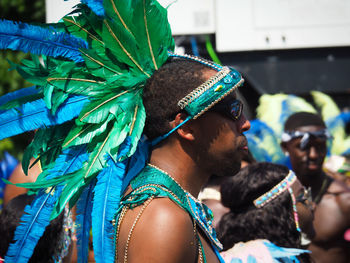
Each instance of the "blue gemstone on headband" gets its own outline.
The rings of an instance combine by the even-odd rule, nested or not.
[[[233,82],[233,79],[231,75],[229,73],[223,80],[225,84],[228,84]]]
[[[233,73],[234,78],[236,78],[236,79],[241,77],[238,73],[234,72]]]

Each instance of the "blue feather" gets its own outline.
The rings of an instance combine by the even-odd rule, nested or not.
[[[18,164],[18,160],[5,151],[4,153],[4,157],[1,161],[0,159],[0,179],[5,178],[3,179],[8,179],[17,165]],[[4,191],[6,185],[3,180],[0,180],[0,212],[2,208],[2,202]]]
[[[122,190],[124,193],[124,191],[127,187],[132,179],[144,168],[147,163],[149,159],[150,143],[146,138],[145,136],[142,136],[138,143],[135,153],[129,158],[129,162],[127,172],[123,180]]]
[[[264,244],[268,249],[271,255],[274,259],[279,259],[283,262],[294,262],[296,263],[300,261],[295,257],[304,253],[310,253],[310,251],[308,250],[292,248],[286,248],[277,246],[274,244],[268,241],[264,241]]]
[[[50,216],[58,197],[62,191],[63,185],[55,188],[51,188],[50,192],[46,194],[45,190],[41,190],[37,196],[33,201],[31,205],[27,205],[21,218],[21,223],[16,229],[14,237],[15,243],[11,243],[7,252],[5,259],[6,262],[20,263],[24,263],[28,262],[32,255],[35,247],[37,243],[43,234],[47,225],[49,225],[50,221]]]
[[[91,220],[93,192],[94,187],[95,183],[94,179],[84,190],[79,199],[77,203],[76,231],[77,238],[78,254],[78,262],[84,263],[88,262],[89,244],[90,233],[91,225]]]
[[[87,5],[96,15],[100,16],[104,16],[105,14],[103,5],[103,1],[101,0],[82,0],[81,2]]]
[[[86,145],[80,145],[82,146],[72,147],[64,150],[57,158],[52,166],[44,170],[38,177],[37,182],[45,180],[45,181],[59,177],[62,177],[63,175],[73,173],[82,168],[83,164],[88,160],[89,155],[86,151]]]
[[[27,103],[19,107],[5,111],[0,113],[0,140],[9,137],[39,128],[60,124],[73,119],[77,117],[85,104],[89,100],[85,97],[79,96],[71,96],[59,108],[55,116],[51,115],[50,111],[47,107],[43,99],[41,99]]]
[[[327,128],[330,130],[333,130],[339,127],[345,128],[345,125],[350,122],[350,112],[343,112],[333,118],[331,118],[327,120],[326,121]]]
[[[18,160],[7,152],[4,152],[4,157],[0,162],[0,178],[4,178],[7,179],[18,164]],[[1,185],[2,181],[0,181],[0,187],[1,189]]]
[[[45,28],[38,26],[30,25],[25,23],[9,21],[10,20],[0,20],[0,49],[9,49],[26,52],[29,52],[33,54],[44,55],[54,57],[63,57],[78,62],[82,62],[84,61],[79,50],[81,48],[88,48],[87,42],[81,39],[63,32],[58,32],[53,28]]]
[[[278,142],[276,133],[273,130],[273,129],[264,122],[258,119],[256,119],[251,121],[251,129],[244,133],[247,138],[248,142],[248,146],[250,151],[255,159],[260,162],[264,161],[267,162],[272,162],[285,165],[287,163],[287,159],[284,155]]]
[[[290,95],[286,98],[288,99],[283,100],[281,106],[281,112],[280,116],[279,121],[281,124],[282,125],[284,125],[285,122],[291,114],[295,113],[294,112],[293,108],[291,106],[293,105],[289,102],[293,101],[294,97],[295,98],[297,97],[293,95]]]
[[[0,97],[0,106],[5,104],[6,103],[16,99],[18,99],[22,97],[33,95],[37,94],[39,91],[36,87],[37,86],[30,86],[32,87],[25,88],[12,92]]]
[[[115,248],[113,243],[114,227],[112,221],[119,206],[120,199],[122,192],[122,183],[128,163],[128,159],[121,162],[115,162],[111,156],[107,156],[108,167],[102,170],[97,177],[97,183],[95,187],[95,192],[92,219],[94,223],[92,227],[93,237],[94,237],[93,241],[95,258],[97,262],[114,262]],[[131,147],[131,142],[130,137],[127,137],[123,144],[120,147],[118,158],[127,154]]]
[[[41,190],[31,205],[26,207],[25,212],[21,219],[22,224],[16,229],[15,236],[16,243],[12,244],[11,245],[7,254],[6,262],[27,262],[30,258],[38,241],[44,232],[45,228],[50,222],[53,210],[64,186],[62,184],[51,189],[49,193],[45,192],[45,190]],[[45,172],[49,175],[44,179],[52,179],[70,173],[72,173],[79,169],[88,158],[87,154],[84,151],[86,147],[85,146],[81,146],[65,150],[56,160],[54,166]]]

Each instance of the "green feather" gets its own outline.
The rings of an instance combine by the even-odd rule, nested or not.
[[[79,125],[83,123],[101,123],[107,119],[109,113],[118,114],[118,110],[123,106],[120,105],[126,102],[124,101],[132,101],[134,93],[133,91],[128,89],[129,90],[122,90],[118,93],[114,93],[117,95],[109,94],[105,98],[93,101],[84,108],[75,122]]]
[[[167,21],[167,14],[166,9],[161,6],[158,2],[151,0],[137,0],[135,3],[134,13],[132,27],[133,31],[132,31],[139,44],[141,53],[147,58],[151,60],[152,72],[156,70],[165,62],[168,57],[167,53],[168,49],[173,50],[174,48],[174,41],[171,35],[171,31],[169,23]]]
[[[63,91],[70,94],[89,96],[93,97],[105,92],[106,85],[104,81],[97,80],[93,78],[87,74],[82,73],[78,74],[75,74],[69,77],[51,76],[47,78],[47,82],[53,86],[59,91]]]
[[[131,144],[132,146],[127,156],[129,157],[134,154],[135,151],[140,138],[142,134],[145,122],[146,116],[146,114],[144,106],[142,102],[142,96],[139,92],[135,98],[136,105],[134,108],[133,117],[131,123],[129,134],[131,137]]]
[[[74,15],[70,15],[66,16],[62,19],[66,28],[66,30],[75,36],[83,39],[87,41],[91,45],[95,45],[104,46],[104,42],[102,41],[101,36],[102,20],[90,10],[90,9],[83,5],[79,5],[78,11],[81,12],[79,16]]]
[[[110,114],[105,121],[101,124],[87,124],[83,126],[77,126],[72,129],[69,134],[66,138],[64,143],[63,144],[64,149],[73,146],[84,144],[91,142],[94,137],[98,136],[106,131],[107,127],[107,126],[111,120],[115,119],[115,117],[114,116]]]
[[[61,105],[63,103],[68,99],[69,95],[69,94],[61,90],[56,90],[52,95],[52,110],[51,108],[52,114],[55,114],[58,109]]]
[[[131,20],[133,16],[134,7],[133,6],[133,2],[129,0],[104,0],[103,3],[106,16],[110,19],[115,21],[116,23],[120,23],[124,28],[127,31],[131,34],[130,26],[131,27],[132,26],[131,22],[133,22]]]
[[[97,77],[106,78],[112,77],[120,74],[124,71],[117,64],[113,64],[110,60],[99,55],[93,50],[82,50],[82,55],[85,61],[88,71],[93,75]]]
[[[143,65],[140,65],[140,55],[138,51],[137,44],[135,38],[121,25],[105,19],[103,27],[103,39],[109,44],[108,48],[109,47],[114,56],[118,58],[118,60],[128,65],[132,68],[141,72],[150,78],[150,75],[144,70]]]

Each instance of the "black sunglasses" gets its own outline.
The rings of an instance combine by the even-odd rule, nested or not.
[[[243,104],[240,100],[236,99],[228,103],[220,102],[213,107],[212,107],[211,111],[213,111],[223,115],[231,119],[235,120],[235,121],[239,119],[243,111]]]

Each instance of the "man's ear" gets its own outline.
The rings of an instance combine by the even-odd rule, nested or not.
[[[287,143],[285,142],[281,142],[280,144],[281,148],[286,156],[287,155],[289,154],[289,153],[287,149]]]
[[[179,136],[187,140],[194,140],[193,130],[191,125],[190,123],[186,123],[177,129],[177,131],[176,131]],[[178,113],[175,118],[171,123],[170,121],[171,128],[173,128],[177,126],[183,122],[184,121],[185,121],[188,115],[185,113]]]

